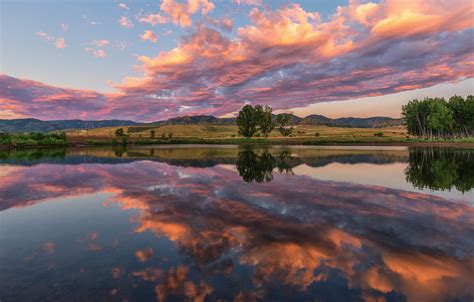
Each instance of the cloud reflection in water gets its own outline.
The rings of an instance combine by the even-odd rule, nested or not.
[[[25,207],[55,199],[100,192],[113,194],[108,202],[118,204],[121,209],[137,209],[132,225],[135,236],[151,232],[160,238],[165,237],[177,247],[185,262],[173,260],[169,269],[149,264],[161,251],[141,243],[130,256],[135,261],[150,265],[143,269],[124,272],[122,268],[117,278],[125,274],[135,287],[139,279],[154,286],[153,295],[160,301],[179,297],[194,301],[215,300],[222,297],[236,301],[267,300],[288,297],[298,300],[319,299],[323,301],[338,300],[394,301],[443,301],[472,299],[474,279],[474,210],[471,204],[415,191],[400,190],[387,187],[317,179],[293,173],[292,167],[313,161],[294,156],[292,151],[277,152],[241,150],[233,165],[225,160],[210,167],[179,166],[148,160],[122,162],[113,164],[97,163],[61,164],[43,163],[28,167],[10,166],[0,185],[0,202],[3,210],[13,207]],[[55,247],[55,255],[60,252],[60,241],[47,245]]]

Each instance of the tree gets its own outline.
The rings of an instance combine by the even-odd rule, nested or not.
[[[155,130],[151,130],[150,132],[150,136],[153,140],[155,137]]]
[[[291,114],[288,114],[284,113],[282,114],[277,115],[276,122],[278,129],[283,136],[287,136],[291,134],[294,128],[289,126],[291,121]]]
[[[116,128],[115,135],[116,137],[120,137],[124,136],[124,132],[123,128],[118,128],[117,130]]]
[[[429,109],[427,121],[427,125],[429,129],[430,133],[429,132],[430,138],[437,137],[445,137],[448,133],[452,133],[454,122],[453,116],[451,111],[448,107],[446,101],[442,98],[434,98],[429,101],[428,105]]]
[[[449,99],[448,106],[452,113],[454,121],[454,125],[453,130],[459,134],[465,133],[463,134],[468,135],[464,113],[465,113],[465,100],[460,96],[455,95]]]
[[[404,117],[407,128],[409,134],[424,138],[424,139],[443,138],[464,135],[469,135],[469,120],[472,115],[469,111],[469,104],[461,97],[453,96],[448,103],[444,98],[426,98],[423,100],[412,100],[402,108],[402,116]],[[474,113],[474,107],[471,112]]]
[[[258,115],[254,107],[250,105],[245,105],[239,112],[236,122],[238,126],[239,130],[239,134],[243,135],[244,137],[249,138],[253,136],[256,133],[257,129],[257,119]]]
[[[405,120],[406,126],[407,126],[407,130],[409,134],[426,138],[427,136],[426,122],[428,110],[427,109],[427,104],[425,101],[421,101],[414,99],[407,104],[402,107],[402,115]]]
[[[257,123],[259,127],[259,129],[262,133],[264,137],[268,137],[268,136],[273,129],[274,128],[274,124],[272,120],[272,108],[269,106],[265,106],[263,107],[260,105],[255,106],[255,107],[257,118]]]
[[[474,96],[470,95],[466,97],[466,100],[464,106],[464,114],[466,126],[468,134],[468,135],[473,136],[474,134]]]

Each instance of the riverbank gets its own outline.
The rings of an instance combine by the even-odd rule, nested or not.
[[[43,144],[37,143],[33,144],[9,145],[0,145],[0,149],[6,150],[11,149],[61,147],[78,147],[101,146],[119,146],[160,145],[195,144],[210,145],[295,145],[318,146],[350,145],[355,146],[397,146],[420,147],[451,147],[474,148],[474,138],[457,139],[449,140],[431,140],[409,139],[400,139],[379,137],[369,138],[371,137],[361,138],[339,137],[334,139],[322,138],[321,139],[295,138],[252,138],[248,139],[242,138],[209,139],[197,138],[178,138],[137,140],[129,139],[124,144],[121,140],[113,139],[96,139],[72,140],[62,144]]]

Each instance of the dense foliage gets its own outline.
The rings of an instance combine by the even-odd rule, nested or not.
[[[260,136],[256,133],[259,132],[266,138],[277,125],[278,129],[283,136],[287,136],[291,134],[293,130],[291,126],[293,115],[286,113],[280,114],[276,116],[276,124],[272,112],[272,108],[268,106],[257,105],[254,107],[250,105],[246,105],[240,110],[236,120],[239,130],[239,134],[247,138],[249,138],[255,135]]]
[[[291,120],[291,114],[279,114],[276,119],[276,122],[278,126],[278,129],[283,136],[287,136],[291,134],[293,130],[293,127],[290,126]]]
[[[33,133],[18,134],[0,133],[0,145],[14,146],[38,146],[61,145],[66,145],[67,141],[65,132],[49,133],[31,132]]]
[[[247,138],[252,137],[256,133],[257,129],[258,118],[258,114],[254,107],[250,105],[245,105],[239,112],[236,122],[239,130],[239,134]]]
[[[406,122],[408,133],[426,139],[462,137],[474,136],[474,96],[469,96],[465,99],[459,96],[453,96],[447,101],[443,98],[426,98],[422,100],[412,100],[406,105],[402,107],[402,114]]]

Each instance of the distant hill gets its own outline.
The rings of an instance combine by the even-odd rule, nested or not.
[[[235,118],[218,118],[213,116],[203,115],[198,115],[194,116],[186,116],[171,118],[165,121],[159,121],[151,123],[151,125],[173,125],[202,124],[225,125],[231,125],[235,124]]]
[[[107,127],[130,126],[137,126],[141,125],[146,126],[177,125],[199,125],[203,124],[222,125],[231,125],[235,124],[235,118],[218,118],[213,116],[201,115],[195,116],[185,116],[173,118],[164,121],[160,121],[149,123],[139,123],[127,120],[103,120],[97,121],[67,120],[43,121],[31,118],[25,119],[0,120],[0,132],[14,132],[18,133],[29,132],[43,132],[58,131],[70,129],[91,129]],[[403,125],[403,119],[395,119],[387,117],[354,118],[352,117],[333,119],[320,115],[310,115],[304,118],[292,115],[292,123],[295,125],[322,125],[338,127],[375,128]]]
[[[69,129],[92,129],[105,127],[126,126],[139,125],[139,123],[123,120],[107,120],[93,121],[71,120],[42,121],[37,119],[29,118],[27,119],[0,120],[0,132],[15,132],[20,133],[37,131],[35,132],[44,132],[59,131]]]

